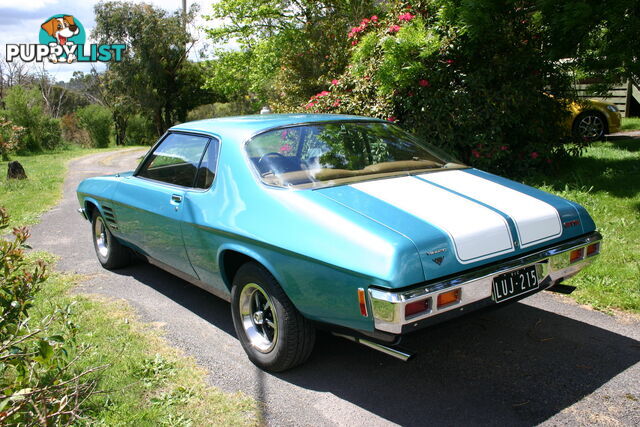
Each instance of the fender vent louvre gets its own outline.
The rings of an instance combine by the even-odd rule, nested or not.
[[[117,220],[113,211],[111,207],[108,206],[103,204],[102,207],[105,220],[110,227],[117,230],[118,229]]]

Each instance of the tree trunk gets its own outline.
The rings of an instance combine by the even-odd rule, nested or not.
[[[114,125],[115,129],[115,141],[117,146],[125,146],[126,130],[128,121],[128,117],[126,117],[120,114],[113,114]]]
[[[21,164],[17,161],[13,161],[9,163],[8,164],[7,179],[27,179],[27,176],[25,170]]]
[[[157,135],[159,136],[163,135],[165,130],[163,124],[162,113],[159,109],[155,111],[154,119],[154,123],[156,128]]]

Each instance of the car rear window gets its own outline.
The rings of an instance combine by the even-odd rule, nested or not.
[[[462,168],[467,167],[437,148],[419,141],[395,125],[382,122],[329,122],[288,127],[272,130],[258,135],[250,140],[245,147],[248,156],[261,180],[266,184],[282,187],[315,188],[356,182],[380,177],[402,175],[446,168]]]

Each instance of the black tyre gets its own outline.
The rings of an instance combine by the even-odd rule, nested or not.
[[[263,267],[253,262],[249,262],[240,267],[233,280],[231,308],[234,326],[238,337],[250,360],[257,366],[267,371],[280,372],[294,367],[306,361],[311,354],[315,341],[315,330],[312,324],[299,313],[272,275]]]
[[[113,237],[99,211],[95,208],[92,218],[92,234],[94,246],[98,260],[104,268],[111,270],[126,266],[131,263],[131,251],[126,247],[120,244],[117,239]]]
[[[586,111],[579,114],[573,122],[572,131],[574,137],[582,141],[586,141],[590,142],[602,139],[608,131],[608,127],[606,119],[600,112],[594,111]]]

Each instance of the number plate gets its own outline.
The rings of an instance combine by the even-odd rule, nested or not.
[[[526,293],[539,288],[539,282],[535,265],[532,265],[510,272],[496,276],[493,280],[493,298],[495,302],[501,302]]]

